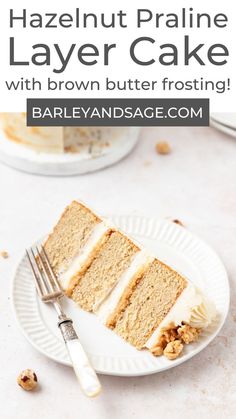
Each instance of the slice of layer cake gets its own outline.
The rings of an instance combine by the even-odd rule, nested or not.
[[[115,227],[104,221],[84,205],[75,201],[67,207],[58,223],[46,241],[44,247],[54,270],[66,294],[73,299],[75,303],[85,310],[94,312],[105,325],[138,349],[147,348],[155,355],[159,355],[163,353],[170,359],[174,359],[181,353],[183,346],[196,340],[203,329],[209,326],[215,317],[216,312],[213,304],[208,301],[198,289],[185,278],[171,268],[154,257]]]

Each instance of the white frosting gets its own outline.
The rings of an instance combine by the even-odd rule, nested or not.
[[[204,329],[208,327],[216,317],[216,310],[214,304],[206,298],[198,288],[193,285],[194,284],[189,283],[165,318],[158,327],[153,333],[144,346],[147,348],[151,348],[155,344],[159,337],[162,329],[166,327],[172,322],[175,326],[181,325],[182,321],[186,323],[193,327],[200,328]]]
[[[105,300],[101,306],[102,300],[94,308],[94,310],[100,319],[105,323],[108,318],[112,313],[116,307],[125,289],[135,274],[143,267],[144,267],[154,259],[150,256],[146,250],[141,250],[135,255],[131,264],[127,270],[120,277],[118,282],[115,286],[112,291],[109,295]]]
[[[78,272],[79,272],[89,256],[91,251],[92,251],[102,237],[110,228],[107,223],[104,221],[96,225],[93,230],[88,240],[84,246],[74,258],[69,266],[66,271],[61,273],[58,278],[61,285],[64,290],[68,288],[71,278]]]

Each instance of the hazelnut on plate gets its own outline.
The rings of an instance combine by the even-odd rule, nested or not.
[[[18,377],[17,380],[18,385],[20,385],[24,390],[29,391],[30,391],[36,388],[38,384],[38,382],[36,374],[31,369],[27,369],[23,371],[22,371]]]

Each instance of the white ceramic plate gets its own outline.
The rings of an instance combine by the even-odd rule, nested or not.
[[[229,305],[229,286],[226,271],[221,261],[211,248],[184,228],[166,220],[148,219],[142,217],[128,216],[111,217],[113,222],[148,248],[159,258],[191,279],[193,283],[201,287],[210,298],[215,302],[219,315],[214,327],[202,336],[197,343],[185,346],[183,355],[175,360],[171,361],[162,356],[156,358],[146,351],[138,351],[99,323],[95,315],[81,311],[71,300],[64,298],[63,303],[66,312],[73,320],[81,340],[96,370],[101,373],[106,374],[125,376],[134,376],[155,373],[178,365],[195,355],[207,346],[217,334],[225,321]],[[16,317],[25,336],[34,347],[42,353],[52,359],[63,364],[70,365],[67,353],[59,331],[57,327],[57,318],[53,308],[49,305],[44,304],[38,299],[29,267],[25,255],[18,266],[13,283],[13,303]]]
[[[89,147],[78,153],[66,153],[62,154],[44,153],[38,152],[8,140],[5,136],[4,132],[0,129],[0,162],[19,170],[35,174],[51,176],[67,176],[88,173],[104,168],[113,164],[120,160],[128,154],[133,149],[137,142],[140,128],[136,127],[128,127],[122,131],[122,135],[112,141],[109,147],[104,147],[92,154],[89,151]]]

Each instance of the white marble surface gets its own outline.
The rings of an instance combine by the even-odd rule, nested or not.
[[[0,164],[0,250],[7,250],[10,255],[9,259],[0,259],[0,273],[1,291],[0,296],[1,330],[0,357],[1,361],[0,384],[0,417],[4,419],[53,418],[62,419],[91,418],[95,419],[158,418],[213,418],[235,418],[236,405],[236,264],[236,140],[209,128],[151,128],[143,131],[139,144],[131,155],[115,166],[93,174],[66,178],[50,178],[27,175]],[[231,309],[225,325],[220,334],[207,349],[188,362],[174,369],[151,376],[135,378],[124,378],[101,376],[104,391],[100,398],[88,401],[81,393],[71,369],[57,364],[36,352],[27,342],[16,325],[11,306],[11,281],[15,266],[24,248],[50,228],[56,217],[73,198],[79,198],[89,203],[102,213],[137,214],[181,219],[187,227],[207,241],[221,256],[229,274],[231,286]],[[26,393],[15,384],[18,373],[25,368],[32,368],[37,372],[41,388],[35,393]],[[169,156],[156,155],[154,145],[159,140],[168,140],[173,150]]]

